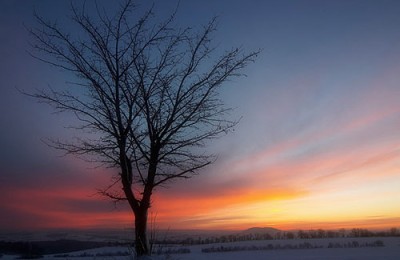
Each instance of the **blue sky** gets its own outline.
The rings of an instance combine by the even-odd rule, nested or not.
[[[298,227],[306,223],[330,227],[358,223],[373,226],[400,225],[400,212],[398,206],[400,178],[400,18],[400,1],[224,1],[181,1],[178,8],[177,25],[198,28],[217,14],[220,24],[215,35],[215,42],[221,50],[241,46],[247,50],[263,50],[256,63],[248,66],[244,71],[247,76],[227,83],[222,95],[228,106],[235,107],[233,117],[242,118],[234,133],[210,144],[209,150],[219,154],[219,160],[192,180],[171,185],[170,189],[160,190],[154,208],[158,213],[161,225],[179,228],[236,228],[253,225],[274,225],[278,227]],[[56,19],[68,30],[73,29],[65,18],[69,11],[69,1],[21,1],[1,0],[0,5],[0,110],[0,187],[6,194],[0,200],[2,204],[1,215],[9,217],[0,221],[0,229],[54,227],[69,215],[87,219],[101,215],[98,225],[113,225],[113,218],[128,222],[124,206],[115,212],[111,204],[92,196],[97,187],[106,184],[109,172],[94,169],[75,158],[64,157],[41,142],[45,137],[66,138],[76,135],[63,127],[74,121],[70,115],[53,115],[51,109],[19,93],[16,88],[31,91],[52,86],[58,88],[69,87],[65,83],[74,77],[33,59],[29,54],[29,35],[24,26],[34,26],[33,9],[48,19]],[[165,17],[175,9],[178,1],[154,1],[157,19]],[[312,204],[319,211],[306,214],[300,209]],[[186,206],[189,200],[198,200],[199,209],[191,209]],[[164,205],[171,202],[175,203],[174,212]],[[34,194],[31,202],[27,202],[24,194]],[[334,207],[329,208],[323,199],[330,200]],[[210,200],[222,203],[226,206],[215,206]],[[25,215],[30,213],[32,220],[26,222]],[[105,0],[107,10],[114,8]],[[79,191],[79,196],[72,195],[72,190]],[[243,200],[247,200],[249,207],[244,206]],[[49,193],[40,193],[49,187]],[[331,211],[342,212],[335,216]],[[229,219],[225,221],[212,221],[218,219]],[[68,227],[75,225],[65,222]]]

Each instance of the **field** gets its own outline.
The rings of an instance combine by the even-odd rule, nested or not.
[[[383,237],[353,238],[348,237],[344,238],[304,239],[259,240],[257,241],[247,241],[193,245],[184,246],[178,245],[156,245],[156,251],[163,251],[162,254],[151,257],[151,259],[164,260],[162,259],[181,260],[196,260],[205,259],[209,260],[242,259],[248,260],[275,259],[283,260],[290,259],[328,259],[332,260],[341,259],[357,260],[372,259],[400,259],[400,237]],[[56,254],[44,255],[42,259],[74,259],[78,260],[99,259],[132,259],[131,254],[132,250],[125,246],[113,246],[111,247],[103,247],[60,254]],[[19,255],[8,255],[4,254],[0,259],[16,259]]]

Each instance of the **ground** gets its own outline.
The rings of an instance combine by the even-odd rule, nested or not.
[[[394,260],[400,259],[400,237],[373,237],[369,238],[342,238],[310,239],[278,240],[272,240],[250,241],[212,244],[204,245],[180,246],[167,247],[163,246],[163,250],[189,249],[191,253],[175,254],[175,253],[151,257],[150,259],[159,260],[169,259],[172,260],[199,260],[203,259],[212,260],[237,260],[242,259],[249,260],[274,259],[285,260],[289,259],[310,260],[316,259],[339,260],[345,259],[352,260],[362,260],[377,259]],[[47,255],[42,259],[69,259],[78,260],[101,259],[134,259],[126,254],[130,253],[130,249],[123,247],[103,247],[101,248],[87,250],[58,255]],[[5,255],[0,259],[14,259],[19,256]],[[212,253],[205,253],[203,249],[208,249]]]

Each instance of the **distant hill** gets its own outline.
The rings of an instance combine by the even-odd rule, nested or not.
[[[271,235],[272,236],[273,236],[277,233],[282,231],[280,230],[275,228],[269,227],[254,227],[247,229],[241,232],[243,234],[263,234],[267,233]]]
[[[15,242],[10,242],[0,241],[0,254],[20,254],[26,257],[30,258],[35,256],[37,257],[44,254],[51,254],[64,253],[89,249],[113,245],[114,244],[103,242],[88,241],[68,240],[58,240],[54,241],[49,241]]]

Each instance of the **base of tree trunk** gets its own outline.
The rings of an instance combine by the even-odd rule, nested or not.
[[[149,249],[149,242],[147,236],[147,209],[146,209],[135,212],[135,250],[137,257],[145,256],[149,256],[151,253]]]

